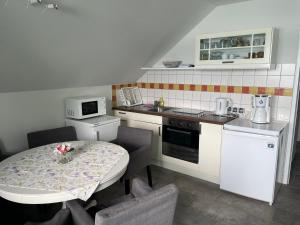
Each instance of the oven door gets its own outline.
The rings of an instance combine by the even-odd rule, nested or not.
[[[200,132],[196,130],[191,130],[174,127],[166,125],[164,125],[163,128],[163,139],[162,154],[171,157],[194,163],[198,163],[199,161],[199,136]]]

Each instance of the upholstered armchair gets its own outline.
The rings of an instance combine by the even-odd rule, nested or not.
[[[151,225],[172,225],[178,196],[178,189],[174,184],[170,184],[161,188],[154,190],[141,180],[137,178],[135,178],[132,183],[132,190],[130,195],[127,195],[111,202],[115,204],[97,212],[94,218],[87,213],[81,205],[80,201],[74,200],[67,202],[67,206],[71,212],[74,225],[140,225],[144,224]]]

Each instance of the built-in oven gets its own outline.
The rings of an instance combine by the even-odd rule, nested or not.
[[[184,120],[173,118],[169,118],[163,117],[163,133],[162,142],[163,140],[162,149],[162,154],[171,157],[186,161],[193,163],[198,164],[199,160],[199,136],[201,132],[201,127],[199,123],[194,121]]]

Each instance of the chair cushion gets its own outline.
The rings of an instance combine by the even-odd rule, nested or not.
[[[145,183],[145,182],[138,178],[134,178],[136,179],[133,179],[132,186],[132,193],[134,196],[135,197],[141,197],[146,195],[152,192],[153,190],[150,186]]]

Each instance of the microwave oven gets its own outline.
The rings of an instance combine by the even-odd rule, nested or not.
[[[82,96],[78,97],[74,97],[68,98],[65,101],[65,110],[66,116],[67,118],[80,119],[84,119],[107,114],[106,113],[106,102],[105,97],[87,96]]]

